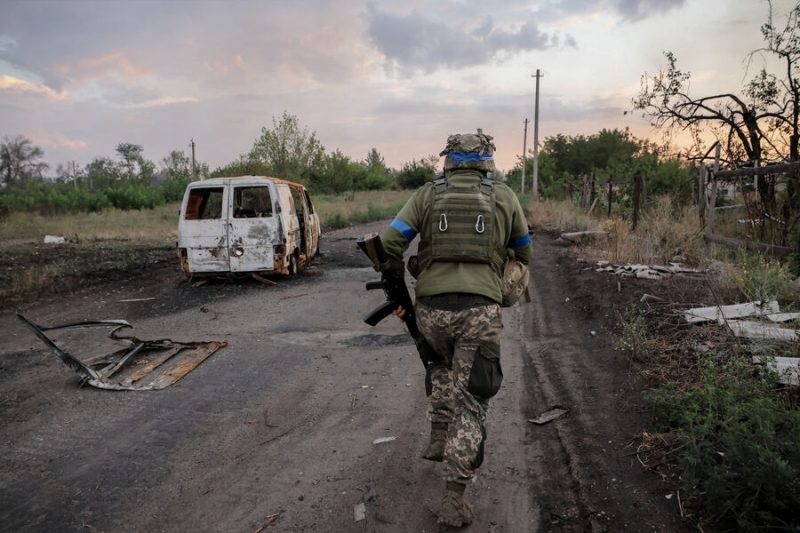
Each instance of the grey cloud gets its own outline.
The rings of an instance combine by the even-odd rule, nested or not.
[[[490,34],[488,38],[493,48],[497,50],[522,51],[535,49],[542,50],[558,44],[557,39],[553,39],[553,36],[541,32],[538,26],[535,22],[529,20],[522,25],[517,32],[500,29],[494,29]]]
[[[545,49],[558,45],[558,37],[542,32],[535,21],[529,20],[517,29],[497,28],[491,19],[485,20],[479,27],[470,29],[460,20],[453,18],[445,22],[431,19],[417,11],[406,14],[397,14],[382,10],[373,3],[367,7],[367,33],[374,45],[385,55],[390,67],[405,75],[420,71],[430,73],[442,68],[458,69],[488,63],[500,52],[514,52]]]
[[[625,19],[633,21],[643,20],[655,16],[663,15],[671,10],[684,6],[686,0],[615,0],[615,7]]]
[[[686,0],[604,0],[600,1],[590,0],[545,0],[537,10],[537,14],[544,20],[555,20],[569,16],[611,12],[616,14],[626,21],[634,22],[662,15],[674,9],[678,9],[686,4]]]

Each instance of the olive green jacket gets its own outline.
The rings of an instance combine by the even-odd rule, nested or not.
[[[489,264],[475,263],[435,262],[419,274],[416,287],[416,297],[422,297],[448,293],[464,293],[482,295],[499,303],[502,299],[501,280]],[[412,241],[426,224],[434,223],[429,219],[432,205],[431,183],[427,183],[415,192],[400,211],[391,225],[382,235],[384,247],[390,259],[391,269],[402,275],[404,268],[403,256]],[[494,236],[503,246],[514,251],[516,258],[525,263],[532,258],[532,247],[524,212],[514,192],[506,184],[495,183],[496,207],[495,213]],[[478,170],[458,170],[446,172],[448,183],[458,186],[480,185],[482,175]]]

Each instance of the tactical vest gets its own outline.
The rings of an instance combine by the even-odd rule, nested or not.
[[[449,184],[445,177],[433,181],[431,209],[429,218],[423,227],[418,253],[419,271],[423,271],[434,262],[459,262],[488,264],[501,277],[506,253],[504,244],[494,235],[495,223],[496,199],[493,180],[483,177],[479,186],[459,187]]]

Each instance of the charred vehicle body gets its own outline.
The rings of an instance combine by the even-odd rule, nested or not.
[[[178,252],[186,277],[205,277],[240,273],[293,275],[319,252],[320,224],[307,190],[303,185],[279,179],[260,176],[242,176],[233,178],[216,178],[191,183],[187,187],[181,207],[178,231]]]

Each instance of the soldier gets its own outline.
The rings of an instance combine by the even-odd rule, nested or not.
[[[431,424],[430,442],[422,454],[425,459],[444,462],[446,484],[438,523],[459,527],[471,524],[473,517],[472,506],[464,501],[464,491],[482,462],[486,437],[485,420],[489,399],[498,392],[502,378],[500,359],[501,308],[502,294],[501,280],[505,259],[511,254],[526,264],[532,256],[531,240],[522,207],[511,189],[487,176],[495,170],[492,137],[479,130],[477,134],[450,135],[440,156],[445,156],[444,176],[419,188],[400,211],[382,237],[392,270],[402,276],[404,266],[403,255],[415,237],[420,234],[418,255],[409,259],[409,271],[417,279],[414,309],[419,329],[430,346],[443,360],[427,365],[426,388],[430,402],[428,414]],[[406,311],[400,307],[393,313],[402,319]]]

